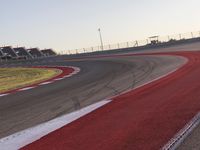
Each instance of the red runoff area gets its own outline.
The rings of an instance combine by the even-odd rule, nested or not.
[[[200,109],[200,52],[177,52],[167,54],[184,56],[188,58],[189,62],[177,71],[159,80],[137,89],[117,97],[112,102],[89,114],[56,131],[29,145],[23,148],[25,150],[53,150],[51,149],[60,150],[149,150],[153,150],[161,148],[182,128],[197,114]]]

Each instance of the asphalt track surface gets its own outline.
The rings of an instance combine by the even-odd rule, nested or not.
[[[67,58],[62,58],[29,63],[11,64],[7,66],[16,66],[49,65],[69,65],[76,66],[81,68],[81,72],[77,75],[71,78],[56,82],[56,83],[41,87],[28,91],[20,92],[15,94],[0,98],[0,137],[4,137],[16,132],[36,125],[81,108],[110,96],[117,94],[127,89],[135,87],[167,73],[183,64],[186,60],[179,57],[159,56],[132,56],[118,57],[113,57],[81,60],[71,61],[65,61]],[[171,48],[177,50],[183,50],[182,46],[177,48]]]
[[[3,97],[0,98],[0,136],[1,138],[22,130],[47,121],[62,115],[76,110],[103,99],[117,94],[123,91],[143,83],[147,80],[154,78],[171,70],[182,64],[185,60],[179,58],[166,56],[131,56],[129,57],[101,58],[94,60],[89,60],[70,62],[64,58],[56,63],[40,63],[40,65],[67,65],[76,66],[81,68],[81,72],[73,77],[58,81],[52,84],[42,86],[31,90],[20,92]]]
[[[137,89],[117,97],[112,102],[90,114],[48,135],[24,148],[25,149],[74,149],[78,150],[85,149],[97,149],[106,150],[113,149],[117,150],[134,149],[144,149],[142,150],[151,149],[153,150],[162,148],[169,140],[199,112],[200,108],[200,93],[198,92],[200,89],[200,83],[198,79],[200,72],[200,52],[178,52],[173,54],[176,55],[183,56],[189,59],[188,63],[175,72],[159,80]]]

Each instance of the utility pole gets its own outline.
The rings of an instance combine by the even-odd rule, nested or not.
[[[103,42],[101,33],[101,29],[100,28],[98,29],[100,38],[101,45],[101,49],[104,50]]]

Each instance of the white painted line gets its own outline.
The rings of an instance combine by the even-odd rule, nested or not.
[[[67,78],[73,76],[71,74],[69,75],[63,76],[63,78]]]
[[[75,71],[70,74],[73,75],[74,75],[78,73],[76,72]]]
[[[178,132],[163,148],[160,150],[176,150],[188,135],[200,124],[200,111],[189,123],[185,125],[185,127]]]
[[[10,94],[8,93],[6,94],[0,94],[0,97],[6,96]]]
[[[56,78],[58,79],[54,79],[54,81],[58,81],[63,79],[65,78]]]
[[[37,88],[35,86],[33,87],[28,87],[17,90],[19,91],[25,91],[30,89]]]
[[[95,110],[105,105],[112,101],[110,100],[104,100],[91,105],[74,112],[71,113],[57,118],[42,124],[28,129],[22,131],[9,136],[4,138],[0,139],[0,149],[3,150],[17,150],[33,142],[50,133],[76,120],[85,115],[90,113]]]
[[[50,82],[45,82],[38,84],[41,85],[46,85],[54,82],[52,81],[48,81]]]

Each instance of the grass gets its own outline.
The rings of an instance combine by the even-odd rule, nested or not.
[[[0,93],[8,91],[8,90],[12,90],[26,86],[43,81],[51,78],[59,74],[60,72],[59,70],[53,69],[49,69],[31,68],[0,68]]]

